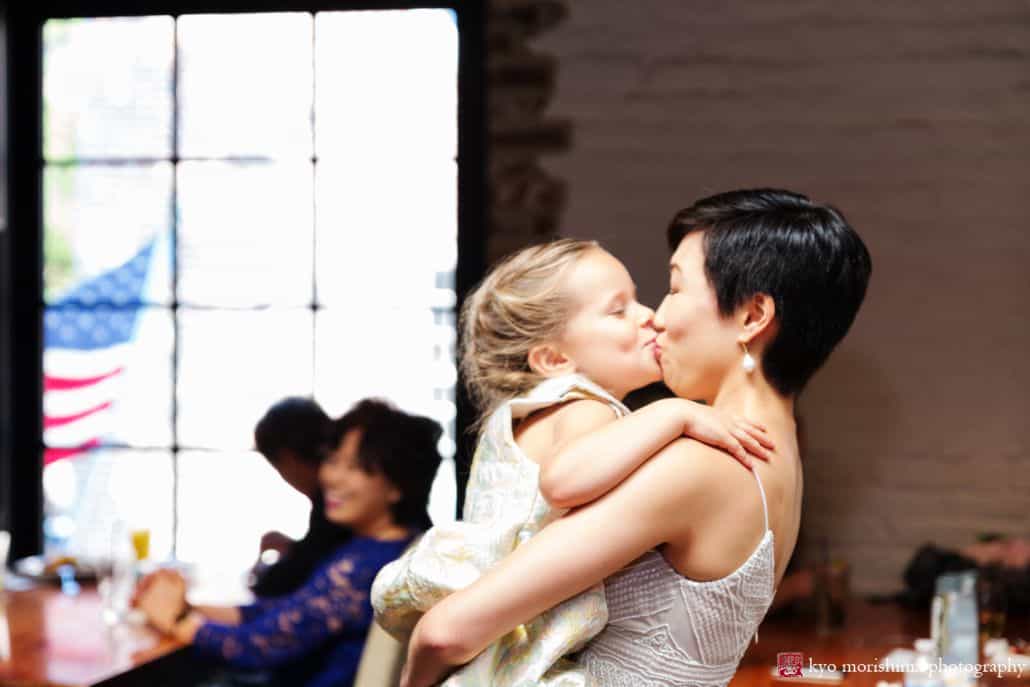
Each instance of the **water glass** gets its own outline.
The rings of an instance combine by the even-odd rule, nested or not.
[[[977,586],[981,649],[988,640],[1002,638],[1004,634],[1007,608],[1007,601],[1004,583],[1000,570],[996,568],[988,568],[982,573]]]
[[[125,619],[130,609],[130,604],[136,583],[136,555],[128,529],[122,524],[116,524],[112,527],[109,560],[100,567],[100,576],[97,589],[101,599],[103,618],[108,625],[117,625]]]

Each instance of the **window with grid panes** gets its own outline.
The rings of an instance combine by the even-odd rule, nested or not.
[[[273,528],[298,536],[306,527],[308,506],[252,448],[252,428],[269,404],[287,395],[313,396],[335,417],[366,395],[387,398],[403,409],[433,416],[445,427],[444,456],[454,455],[454,273],[457,251],[457,100],[458,32],[453,12],[441,8],[49,20],[43,28],[44,388],[44,531],[47,548],[86,555],[104,555],[115,522],[151,530],[151,554],[241,568],[253,562],[260,534]],[[445,461],[430,504],[435,519],[454,516],[453,462]]]

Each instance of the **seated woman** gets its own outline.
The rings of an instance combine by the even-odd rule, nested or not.
[[[443,430],[430,419],[406,414],[380,401],[364,400],[333,424],[333,449],[318,473],[329,521],[348,528],[352,536],[323,562],[304,585],[291,594],[241,607],[192,607],[185,601],[186,582],[175,572],[163,571],[144,580],[135,602],[153,626],[234,668],[271,670],[276,683],[312,687],[351,685],[373,615],[368,593],[378,569],[398,556],[416,533],[431,525],[426,508],[432,480],[441,460],[436,446]]]

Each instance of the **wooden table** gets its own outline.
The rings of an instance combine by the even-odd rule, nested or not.
[[[100,599],[93,586],[84,586],[77,596],[64,596],[57,587],[41,586],[27,590],[0,592],[0,602],[5,608],[11,656],[0,661],[0,685],[14,687],[82,687],[96,685],[144,684],[151,685],[166,683],[172,675],[181,673],[184,663],[190,663],[189,652],[179,643],[147,628],[130,623],[109,627],[102,619]],[[0,633],[5,629],[0,619]],[[4,638],[0,635],[0,648]]]
[[[840,628],[823,634],[817,633],[812,622],[786,618],[767,620],[759,629],[759,642],[751,645],[729,687],[789,687],[791,679],[775,680],[770,672],[777,666],[777,652],[800,652],[804,653],[803,664],[836,664],[838,670],[846,663],[863,664],[871,669],[890,651],[897,648],[912,648],[915,639],[929,636],[929,612],[910,611],[893,604],[874,604],[855,600],[848,605],[845,624]],[[840,684],[846,687],[874,687],[878,681],[901,682],[904,675],[894,672],[854,672],[846,675]],[[980,684],[1030,685],[1030,669],[1020,677],[1012,674],[1001,680],[991,675],[982,678]],[[1005,633],[1008,638],[1030,638],[1030,618],[1017,622],[1009,622]]]
[[[100,600],[94,589],[85,586],[77,597],[64,596],[55,587],[39,587],[30,590],[4,593],[11,648],[11,659],[0,662],[0,687],[62,687],[134,685],[185,687],[209,672],[210,666],[197,662],[187,648],[146,628],[129,624],[110,629],[101,618]],[[842,665],[846,663],[874,665],[893,648],[910,647],[916,638],[928,636],[928,613],[909,611],[893,605],[874,605],[857,601],[850,603],[844,627],[824,634],[817,633],[811,622],[786,619],[767,620],[759,630],[759,642],[750,647],[729,687],[789,687],[790,680],[774,680],[771,674],[779,652],[802,651],[805,662]],[[854,673],[845,676],[843,687],[874,687],[879,680],[898,682],[904,677],[898,673]],[[1030,670],[1021,677],[1009,676],[1003,680],[987,675],[981,684],[1012,686],[1030,685]],[[1021,622],[1009,622],[1006,636],[1030,638],[1030,618]]]

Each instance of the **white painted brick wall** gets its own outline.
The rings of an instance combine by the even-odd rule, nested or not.
[[[808,1],[708,2],[591,0],[570,3],[570,19],[539,40],[538,48],[559,58],[559,80],[552,114],[573,120],[574,140],[571,152],[547,160],[547,168],[570,183],[563,234],[600,239],[629,264],[645,298],[655,304],[665,289],[664,225],[673,212],[701,195],[742,186],[777,184],[838,205],[864,236],[874,257],[874,276],[867,302],[849,338],[809,387],[801,403],[809,437],[806,471],[805,537],[831,536],[833,554],[851,560],[859,592],[897,588],[902,567],[913,550],[926,539],[957,547],[984,530],[1028,534],[1030,495],[1030,225],[1030,6],[1024,0],[833,3]]]

